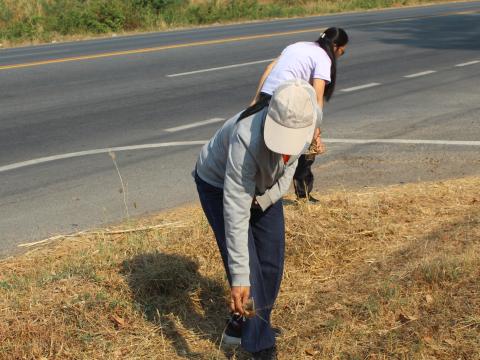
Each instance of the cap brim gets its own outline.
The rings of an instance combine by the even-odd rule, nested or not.
[[[264,138],[266,146],[272,151],[276,153],[288,155],[299,155],[304,149],[310,145],[313,137],[315,126],[315,121],[312,121],[312,125],[305,128],[295,129],[282,126],[269,117],[267,112],[264,128]]]

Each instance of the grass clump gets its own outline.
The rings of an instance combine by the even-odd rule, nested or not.
[[[296,204],[286,205],[286,266],[281,291],[273,315],[273,324],[285,330],[278,340],[280,359],[477,359],[480,345],[480,215],[478,192],[480,177],[442,182],[404,185],[358,192],[340,192],[320,197],[320,205]],[[246,355],[237,349],[224,350],[219,346],[227,312],[225,301],[227,290],[225,276],[212,233],[200,208],[193,206],[164,213],[135,223],[129,221],[129,229],[122,228],[78,234],[53,243],[45,243],[26,254],[0,261],[0,358],[118,359],[244,359]]]
[[[176,27],[231,22],[235,21],[324,14],[335,12],[381,8],[434,2],[434,0],[340,0],[336,1],[286,0],[275,1],[267,0],[2,0],[0,4],[0,41],[7,45],[24,42],[45,42],[58,39],[66,39],[111,33],[162,30]]]

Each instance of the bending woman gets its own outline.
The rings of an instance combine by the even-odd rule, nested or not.
[[[272,98],[269,107],[247,116],[237,115],[226,121],[209,142],[202,148],[196,164],[195,179],[202,207],[213,230],[231,288],[230,310],[238,315],[229,324],[225,333],[232,331],[230,338],[237,337],[243,348],[252,353],[254,359],[276,359],[275,337],[270,324],[270,314],[278,293],[283,272],[285,235],[283,209],[281,198],[289,188],[300,155],[312,143],[317,116],[316,92],[306,81],[294,80],[279,85]],[[239,319],[245,315],[245,306],[250,296],[254,302],[257,315],[252,318]],[[229,328],[236,321],[236,329]]]
[[[336,59],[343,55],[348,41],[348,36],[342,28],[332,27],[325,30],[315,42],[298,42],[286,47],[278,58],[268,65],[260,80],[255,97],[251,104],[251,108],[256,110],[268,105],[269,100],[280,83],[292,79],[301,79],[309,82],[316,91],[316,97],[319,107],[323,110],[324,100],[328,101],[333,94],[336,82]],[[294,176],[294,185],[297,198],[305,198],[312,202],[318,201],[310,196],[313,186],[313,174],[310,170],[316,156],[300,156],[298,167]],[[321,140],[314,147],[314,153],[321,154],[326,150]],[[317,125],[317,131],[320,135],[321,116],[320,121]]]

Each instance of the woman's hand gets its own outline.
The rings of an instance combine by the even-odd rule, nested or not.
[[[326,151],[326,147],[324,143],[322,142],[321,137],[321,130],[318,128],[316,128],[314,133],[313,142],[315,145],[316,154],[322,154]]]
[[[232,286],[231,289],[230,309],[233,312],[242,315],[244,314],[244,308],[250,296],[250,287],[242,286]]]

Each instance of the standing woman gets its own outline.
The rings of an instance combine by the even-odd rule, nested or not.
[[[290,186],[299,155],[312,143],[317,117],[316,91],[306,82],[298,79],[281,83],[274,94],[268,107],[244,117],[239,114],[228,120],[202,149],[196,163],[195,180],[202,208],[213,230],[231,288],[230,309],[236,315],[228,325],[222,340],[229,338],[231,343],[236,338],[243,348],[253,354],[253,359],[276,359],[275,336],[270,324],[270,314],[278,293],[283,272],[285,237],[283,209],[281,198]],[[248,298],[253,298],[257,316],[242,320]]]
[[[322,112],[324,100],[329,101],[334,92],[336,80],[336,59],[343,55],[349,39],[347,34],[342,28],[332,27],[325,30],[315,42],[298,42],[286,47],[278,58],[268,65],[260,80],[255,97],[246,112],[255,111],[267,105],[279,84],[289,79],[301,79],[309,82],[315,90],[319,111]],[[306,199],[311,202],[318,202],[310,194],[313,187],[313,175],[311,168],[315,157],[302,155],[299,160],[298,166],[294,176],[294,185],[297,198]],[[321,154],[326,150],[320,139],[314,146],[314,153]],[[317,136],[321,133],[320,127],[322,118],[321,113],[317,125]]]

